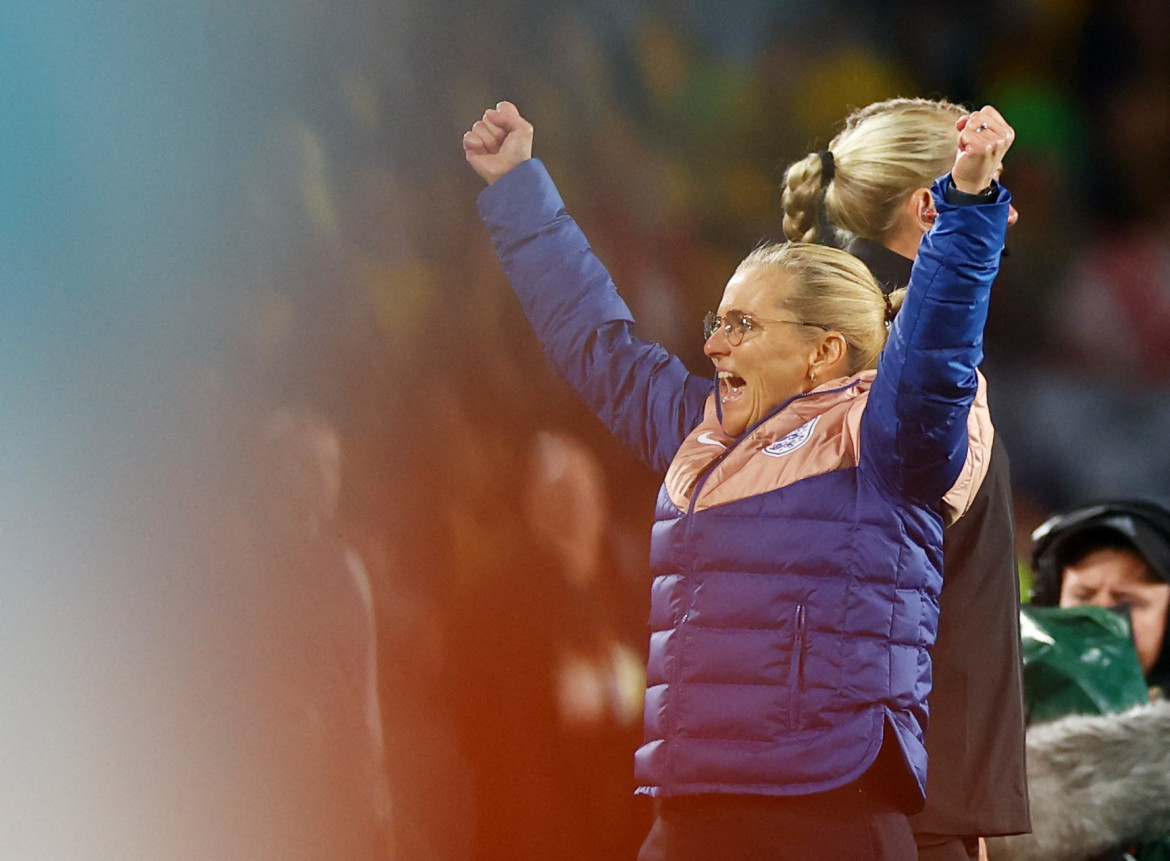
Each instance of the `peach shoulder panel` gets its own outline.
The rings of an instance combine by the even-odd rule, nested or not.
[[[702,422],[687,437],[674,458],[664,482],[671,501],[681,510],[689,510],[695,488],[703,478],[700,497],[693,502],[695,512],[771,491],[809,477],[856,466],[860,455],[860,426],[874,372],[868,370],[852,378],[830,381],[760,424],[738,443],[721,430],[713,396],[708,400]],[[948,525],[967,511],[986,474],[994,433],[987,404],[985,381],[980,373],[977,397],[968,418],[969,447],[961,474],[943,501]]]

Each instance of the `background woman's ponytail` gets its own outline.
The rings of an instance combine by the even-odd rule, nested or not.
[[[822,235],[821,223],[823,219],[822,206],[825,194],[824,161],[818,153],[811,153],[804,158],[791,164],[785,174],[782,196],[783,220],[783,232],[789,240],[799,242],[824,242],[827,238]]]
[[[844,245],[842,232],[883,243],[896,228],[902,205],[915,189],[928,188],[936,178],[948,172],[953,163],[957,139],[956,120],[966,111],[960,106],[944,101],[899,98],[877,103],[852,113],[825,152],[831,153],[831,169],[828,178],[824,172],[825,158],[814,152],[793,163],[786,172],[782,197],[784,233],[789,240]]]

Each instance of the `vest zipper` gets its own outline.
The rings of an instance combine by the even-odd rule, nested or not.
[[[800,706],[803,677],[804,650],[806,627],[806,605],[799,602],[794,609],[794,626],[792,654],[789,677],[789,721],[791,729],[797,729],[800,721]]]

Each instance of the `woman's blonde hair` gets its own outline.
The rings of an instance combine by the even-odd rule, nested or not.
[[[876,103],[852,113],[825,152],[812,153],[791,165],[786,172],[782,197],[784,233],[789,239],[802,242],[833,241],[840,238],[821,235],[826,221],[857,236],[881,242],[894,230],[902,203],[914,189],[928,187],[954,164],[957,142],[956,120],[966,112],[961,106],[945,101],[899,98]]]
[[[906,289],[896,290],[887,297],[864,263],[842,250],[811,243],[786,242],[761,246],[749,254],[737,267],[737,272],[754,267],[777,267],[792,275],[789,292],[781,305],[796,315],[797,319],[841,333],[848,344],[848,372],[852,374],[875,366],[888,334],[888,324],[902,303]],[[816,337],[814,331],[809,329],[808,338]]]

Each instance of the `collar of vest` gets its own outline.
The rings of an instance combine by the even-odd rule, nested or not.
[[[775,488],[807,476],[857,464],[857,428],[876,371],[868,370],[855,375],[826,382],[810,392],[791,398],[738,437],[728,435],[721,428],[715,393],[708,398],[702,422],[687,436],[675,456],[664,482],[672,502],[682,510],[695,510]],[[720,489],[708,497],[705,490]],[[755,458],[761,452],[772,457]]]

